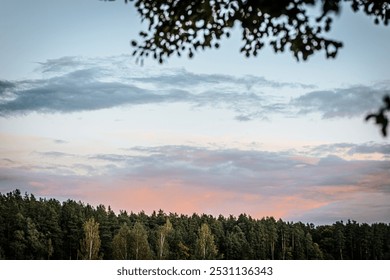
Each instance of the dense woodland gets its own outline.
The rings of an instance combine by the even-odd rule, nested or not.
[[[172,213],[166,214],[161,210],[148,215],[143,212],[137,214],[124,211],[117,214],[102,204],[96,207],[69,199],[62,203],[55,199],[38,199],[32,194],[23,194],[18,190],[5,194],[0,194],[0,259],[214,259],[390,259],[390,224],[381,223],[369,224],[362,224],[349,220],[336,222],[332,225],[319,225],[287,222],[269,217],[261,219],[254,219],[245,214],[230,217],[192,214],[191,216]]]

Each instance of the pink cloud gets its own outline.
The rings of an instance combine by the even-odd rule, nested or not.
[[[330,157],[317,159],[299,156],[291,158],[275,153],[233,150],[213,150],[180,146],[169,146],[146,149],[149,154],[139,156],[101,155],[79,157],[74,165],[77,169],[85,160],[92,171],[98,170],[87,175],[69,172],[50,157],[41,157],[48,162],[31,168],[27,165],[19,168],[3,167],[0,172],[6,175],[0,184],[2,193],[13,186],[26,186],[25,191],[33,193],[37,196],[52,197],[65,200],[69,198],[96,206],[100,204],[109,205],[117,212],[123,210],[138,212],[143,210],[147,213],[161,209],[167,213],[174,212],[181,214],[203,213],[215,215],[237,215],[245,213],[257,218],[268,216],[279,218],[296,220],[300,217],[312,217],[314,223],[321,216],[343,217],[348,212],[358,217],[367,213],[375,213],[374,219],[387,210],[386,205],[379,210],[368,212],[378,206],[372,193],[388,197],[388,184],[390,176],[386,168],[389,163],[380,161],[349,161],[334,157]],[[352,206],[362,205],[361,197],[366,199],[365,209],[359,206],[351,213]]]

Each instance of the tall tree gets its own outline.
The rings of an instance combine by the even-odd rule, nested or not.
[[[213,259],[216,257],[217,253],[217,248],[214,242],[214,237],[209,227],[206,223],[203,223],[200,228],[199,230],[197,242],[197,247],[198,257],[201,259]]]
[[[122,260],[126,260],[129,259],[130,255],[130,241],[131,235],[130,228],[124,223],[120,228],[118,232],[114,237],[112,242],[112,246],[113,254],[114,259]]]
[[[268,246],[269,246],[270,257],[273,261],[275,258],[275,251],[276,243],[278,239],[278,235],[277,231],[276,222],[274,218],[272,217],[265,219],[266,233],[266,238]]]
[[[280,219],[277,221],[277,225],[278,235],[280,238],[281,254],[280,259],[284,260],[286,259],[290,259],[290,257],[286,255],[290,255],[288,254],[287,254],[290,248],[288,248],[288,238],[290,235],[289,225],[284,222]]]
[[[26,220],[26,234],[29,254],[31,254],[31,259],[45,259],[49,252],[47,251],[48,247],[46,247],[46,242],[44,234],[37,229],[37,227],[30,217],[29,216]]]
[[[80,239],[82,239],[84,234],[83,230],[83,226],[85,221],[84,209],[84,205],[76,202],[72,200],[68,200],[63,203],[61,212],[60,223],[64,237],[63,244],[64,242],[64,248],[66,259],[78,259],[79,247],[80,243]]]
[[[133,227],[130,233],[130,244],[131,242],[130,249],[131,247],[130,255],[131,259],[140,260],[146,259],[150,259],[151,257],[151,252],[148,240],[147,232],[145,228],[141,222],[136,222]]]
[[[360,259],[364,260],[368,260],[371,259],[371,244],[373,239],[372,232],[372,228],[366,223],[362,223],[359,229],[360,248],[359,249]]]
[[[305,227],[303,223],[298,222],[298,223],[291,224],[291,243],[293,259],[305,259],[305,236],[304,227]]]
[[[27,250],[27,239],[25,231],[26,218],[25,218],[20,212],[16,214],[15,224],[13,228],[12,236],[9,243],[11,259],[24,259],[28,258],[29,251],[28,253]]]
[[[336,247],[335,240],[334,227],[329,225],[323,225],[325,226],[321,226],[317,227],[316,234],[317,235],[316,239],[318,239],[318,243],[324,255],[324,258],[330,260],[339,258],[338,253]]]
[[[254,239],[255,243],[253,245],[256,260],[257,259],[266,259],[267,257],[267,239],[266,228],[263,222],[261,221],[256,221],[254,229],[255,233],[255,237]]]
[[[95,218],[91,218],[85,222],[84,225],[84,239],[82,240],[81,247],[81,255],[83,259],[90,260],[95,260],[100,259],[99,253],[101,242],[99,234],[99,223],[95,222]]]
[[[173,228],[169,218],[167,218],[165,223],[162,227],[161,225],[157,233],[157,237],[158,257],[160,260],[163,259],[168,256],[169,252],[168,244],[167,239],[168,235],[172,232]]]
[[[355,221],[348,220],[345,226],[345,242],[346,250],[345,254],[347,259],[351,259],[353,260],[357,258],[358,258],[359,253],[358,252],[358,244],[359,224]]]
[[[343,223],[344,222],[337,222],[333,225],[334,229],[334,239],[336,244],[335,249],[337,256],[338,254],[337,259],[343,260],[344,259],[343,254],[344,254],[345,240],[345,235],[344,233],[345,227]]]
[[[226,238],[227,248],[226,255],[227,259],[250,259],[251,257],[251,249],[244,233],[241,228],[237,225],[231,230],[233,231],[229,232]]]
[[[96,207],[96,209],[94,212],[94,216],[96,220],[99,224],[99,234],[101,241],[101,246],[100,250],[102,255],[108,257],[106,258],[111,258],[111,253],[112,255],[111,248],[111,242],[113,237],[112,234],[110,226],[110,222],[108,218],[108,214],[104,205],[101,204]]]

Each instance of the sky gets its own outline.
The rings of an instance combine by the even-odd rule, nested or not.
[[[154,210],[187,214],[236,215],[246,213],[255,218],[271,216],[285,220],[325,224],[348,219],[369,223],[390,221],[390,146],[388,138],[382,138],[378,126],[364,121],[365,115],[379,108],[383,95],[390,93],[389,63],[390,28],[374,24],[372,19],[360,14],[353,14],[346,6],[336,20],[329,36],[343,41],[344,45],[335,59],[326,59],[324,53],[318,53],[305,62],[297,62],[290,53],[276,54],[267,46],[256,58],[247,58],[239,52],[241,44],[238,27],[231,38],[223,41],[220,49],[196,53],[193,59],[174,57],[162,65],[148,58],[142,65],[136,63],[130,43],[144,27],[133,6],[122,1],[108,2],[93,0],[42,0],[28,1],[0,0],[0,194],[17,189],[40,197],[55,198],[61,201],[72,199],[96,206],[100,204],[109,205],[117,214],[121,210],[150,213]]]

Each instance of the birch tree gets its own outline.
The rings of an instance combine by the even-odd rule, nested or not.
[[[150,247],[148,241],[147,231],[146,230],[142,223],[138,222],[136,222],[130,233],[130,238],[131,246],[130,244],[131,249],[130,254],[131,252],[131,258],[136,260],[149,259],[151,258],[151,252]]]
[[[95,222],[94,218],[91,218],[85,222],[84,225],[84,239],[82,240],[81,247],[81,257],[84,259],[91,260],[95,260],[100,259],[99,253],[101,242],[99,234],[99,223]]]
[[[169,250],[167,240],[167,236],[172,232],[173,228],[169,218],[168,219],[167,217],[166,222],[163,226],[162,225],[158,231],[158,245],[157,243],[158,249],[158,257],[159,259],[163,259],[169,254]]]
[[[199,231],[198,237],[197,244],[198,257],[202,259],[213,259],[216,257],[217,253],[217,248],[214,241],[214,237],[209,227],[206,223],[203,223],[200,228]]]

